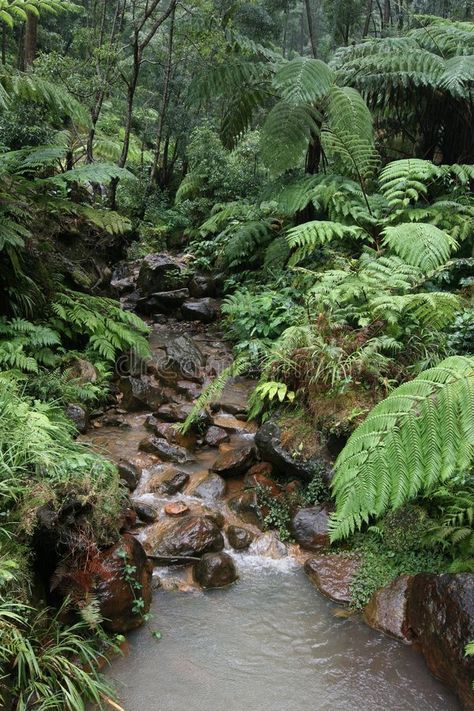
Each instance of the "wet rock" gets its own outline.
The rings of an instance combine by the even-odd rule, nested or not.
[[[242,550],[247,549],[254,540],[255,536],[250,530],[242,527],[231,525],[226,529],[227,538],[230,546],[236,550]]]
[[[206,553],[193,567],[193,574],[194,580],[204,588],[218,588],[226,586],[232,583],[238,579],[238,574],[233,559],[226,553]]]
[[[156,292],[140,299],[137,305],[137,309],[142,313],[147,314],[169,314],[175,312],[185,300],[189,298],[189,292],[187,288],[182,288],[169,291]]]
[[[233,512],[244,522],[255,525],[262,530],[263,526],[263,515],[257,501],[257,497],[254,491],[246,491],[233,497],[228,502],[228,507]]]
[[[276,422],[268,421],[258,429],[255,438],[255,443],[263,460],[272,463],[277,471],[286,476],[309,480],[313,477],[315,472],[323,469],[326,479],[330,479],[330,468],[328,464],[320,458],[313,458],[306,460],[293,457],[291,453],[282,446],[281,441],[281,431],[279,426]]]
[[[246,432],[253,433],[258,429],[255,423],[243,421],[227,413],[218,413],[212,417],[212,424],[229,432]]]
[[[282,493],[280,486],[264,472],[271,471],[271,465],[267,465],[267,463],[260,463],[253,466],[246,474],[244,480],[245,485],[250,488],[261,487],[267,490],[273,498],[279,498]]]
[[[165,422],[155,424],[154,431],[158,436],[163,438],[172,444],[175,444],[188,449],[193,449],[196,444],[196,438],[195,434],[191,433],[182,434],[172,423]]]
[[[223,429],[215,426],[211,426],[206,433],[204,441],[208,446],[217,447],[224,442],[228,442],[230,438],[228,433]]]
[[[159,522],[148,529],[148,537],[145,544],[146,550],[156,556],[162,557],[171,556],[198,556],[207,552],[217,552],[222,550],[224,546],[224,540],[219,527],[216,522],[207,516],[189,515],[174,520]]]
[[[129,376],[121,377],[118,382],[118,388],[122,395],[121,407],[130,412],[143,410],[145,407],[156,408],[161,405],[164,401],[162,390],[160,385],[153,376],[143,375],[139,377]]]
[[[222,530],[225,524],[225,517],[223,513],[219,511],[215,510],[211,510],[204,507],[203,510],[205,512],[204,515],[214,521],[217,526]]]
[[[236,449],[231,449],[220,454],[212,466],[211,471],[218,474],[224,478],[229,477],[237,476],[246,472],[255,460],[255,448],[251,445],[244,445]]]
[[[142,439],[139,445],[139,449],[145,452],[154,454],[160,457],[161,460],[167,462],[184,462],[189,458],[187,450],[179,446],[170,444],[167,440],[158,437],[154,435],[150,435]]]
[[[364,618],[367,624],[375,629],[409,644],[410,642],[407,618],[407,592],[411,578],[409,575],[402,575],[397,578],[388,585],[378,590],[374,593],[364,611]]]
[[[73,380],[81,384],[94,383],[98,381],[98,373],[94,365],[85,359],[79,358],[74,358],[69,363],[64,373],[66,381]]]
[[[459,574],[418,574],[413,577],[409,586],[407,612],[408,624],[416,642],[420,646],[430,670],[435,676],[454,689],[466,709],[474,709],[474,691],[472,687],[474,676],[474,657],[465,656],[464,650],[466,644],[474,639],[474,573],[461,573]]]
[[[254,541],[251,547],[251,552],[256,555],[274,559],[281,559],[288,556],[288,550],[285,544],[280,539],[276,531],[268,531]]]
[[[191,299],[182,303],[181,312],[184,320],[191,321],[199,321],[203,323],[210,323],[216,320],[219,314],[219,306],[217,300],[205,297],[207,298],[195,299]]]
[[[195,485],[189,490],[189,494],[205,500],[212,500],[224,497],[226,490],[226,483],[224,479],[217,474],[211,472],[207,474]]]
[[[181,380],[176,383],[176,389],[178,393],[184,395],[188,400],[193,401],[198,398],[202,391],[202,389],[199,385],[192,381]]]
[[[216,291],[215,283],[213,277],[209,275],[202,275],[196,274],[189,283],[189,287],[190,295],[195,298],[200,298],[208,296],[214,296]]]
[[[310,580],[318,589],[323,594],[334,602],[341,604],[349,604],[351,600],[350,587],[355,574],[358,570],[361,564],[360,560],[355,556],[340,554],[342,555],[335,555],[320,556],[308,559],[305,564],[304,569]]]
[[[180,516],[185,514],[189,512],[189,508],[184,502],[176,501],[165,505],[164,509],[165,513],[169,516]]]
[[[87,431],[89,422],[88,416],[86,410],[80,405],[74,403],[70,403],[66,408],[65,413],[69,420],[71,420],[79,433],[83,434]]]
[[[249,398],[256,385],[256,381],[241,377],[237,377],[232,379],[228,382],[219,396],[211,402],[211,408],[214,412],[219,410],[237,416],[245,416],[248,411],[249,405]]]
[[[157,520],[158,516],[157,510],[153,507],[147,504],[138,501],[133,503],[133,508],[136,514],[141,521],[148,524],[153,523]]]
[[[152,414],[147,416],[144,423],[144,427],[149,431],[155,433],[157,432],[157,429],[160,424],[160,420],[154,415]]]
[[[103,426],[114,427],[118,427],[124,429],[130,428],[130,425],[125,416],[116,412],[112,410],[105,413],[101,419],[101,423]]]
[[[139,272],[137,282],[137,288],[143,296],[149,296],[158,292],[173,290],[178,289],[184,286],[183,267],[178,260],[167,254],[159,253],[148,254],[143,260]]]
[[[173,495],[182,490],[189,480],[189,474],[180,470],[172,470],[162,481],[158,489],[159,493],[167,495]]]
[[[117,465],[118,471],[120,478],[126,485],[129,491],[133,492],[136,488],[138,484],[141,474],[141,469],[137,465],[132,462],[125,460],[120,460]]]
[[[95,593],[103,620],[103,626],[109,631],[116,633],[124,633],[140,626],[149,610],[152,592],[151,587],[152,568],[141,545],[137,539],[130,535],[125,534],[119,542],[102,553],[100,567],[97,575],[100,579],[95,588]],[[124,565],[132,566],[136,569],[131,575],[137,586],[131,585],[124,575]],[[143,600],[143,607],[137,609],[136,602],[137,598]]]
[[[127,507],[122,510],[117,526],[120,533],[126,532],[135,527],[137,523],[137,515],[133,507]]]
[[[166,343],[167,366],[179,374],[180,378],[193,378],[200,377],[201,370],[205,362],[205,358],[197,345],[193,339],[184,334]]]
[[[293,516],[291,522],[291,531],[297,543],[309,550],[319,550],[330,545],[328,528],[329,520],[329,512],[327,508],[323,506],[312,506],[314,507],[300,508]]]

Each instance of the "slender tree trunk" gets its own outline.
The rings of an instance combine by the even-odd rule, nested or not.
[[[372,16],[373,4],[373,0],[368,0],[367,12],[363,31],[363,38],[367,37],[369,31],[370,21]]]
[[[4,25],[3,24],[2,31],[2,41],[1,56],[2,64],[5,65],[6,63],[7,37],[6,26]]]
[[[161,147],[165,123],[170,97],[170,83],[172,72],[173,46],[175,19],[175,7],[171,13],[170,20],[169,39],[164,81],[162,102],[158,127],[155,145],[154,159],[150,179],[151,185],[156,185],[158,181],[161,152]]]
[[[25,70],[28,70],[32,65],[36,57],[37,49],[38,25],[38,19],[37,15],[28,11],[24,37],[23,58],[23,65]]]
[[[313,14],[311,6],[311,0],[305,0],[308,28],[309,35],[312,52],[313,57],[316,58],[317,54],[317,45]]]
[[[282,51],[283,57],[286,57],[287,53],[287,44],[288,28],[290,9],[289,3],[288,1],[287,6],[285,11],[284,28],[282,45]]]
[[[390,22],[391,18],[391,9],[390,0],[384,0],[383,15],[383,29],[387,28]]]

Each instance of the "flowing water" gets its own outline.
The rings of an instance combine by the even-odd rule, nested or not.
[[[333,606],[313,588],[300,568],[289,559],[271,560],[241,555],[236,558],[242,579],[230,588],[197,593],[157,591],[154,598],[152,628],[159,628],[163,636],[161,642],[155,642],[146,628],[130,634],[130,654],[113,663],[109,676],[115,681],[122,704],[127,711],[336,711],[459,711],[458,703],[442,685],[430,676],[419,653],[372,631],[357,618],[341,619],[333,616]]]
[[[335,617],[335,607],[315,590],[302,571],[301,552],[285,546],[272,534],[263,534],[250,524],[257,538],[245,554],[227,550],[234,557],[241,579],[231,587],[201,593],[193,583],[190,568],[156,568],[156,582],[162,585],[155,591],[151,624],[129,635],[129,654],[113,662],[108,675],[116,684],[121,704],[128,711],[340,711],[459,711],[459,704],[445,687],[430,676],[420,653],[371,630],[357,617]],[[160,521],[167,519],[164,507],[171,497],[150,493],[150,477],[159,475],[164,466],[148,455],[138,454],[139,442],[146,434],[146,412],[126,414],[126,427],[101,426],[83,439],[115,459],[138,457],[144,473],[132,499],[154,506]],[[194,497],[192,485],[206,476],[217,455],[216,448],[196,446],[196,440],[189,448],[189,461],[178,466],[191,476],[186,489],[171,498],[185,502],[193,514],[215,509],[224,514],[227,523],[241,523],[226,506],[226,499],[204,500]],[[214,335],[195,333],[188,325],[188,332],[208,358],[229,358],[228,347]],[[253,424],[242,423],[241,430],[230,429],[230,441],[220,448],[237,449],[253,438]],[[177,333],[168,330],[170,325],[155,327],[151,340],[155,354]],[[227,497],[243,489],[243,478],[227,481]],[[150,528],[142,525],[134,533],[146,546]],[[225,427],[229,416],[225,410],[217,413],[219,425]],[[162,632],[160,643],[150,633],[156,628]],[[253,384],[235,383],[235,391]]]

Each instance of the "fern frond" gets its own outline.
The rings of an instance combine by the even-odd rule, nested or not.
[[[275,87],[285,102],[295,106],[303,104],[314,104],[328,94],[334,82],[334,72],[328,65],[321,60],[299,56],[281,66],[275,74],[273,81]]]
[[[412,223],[406,223],[384,229],[384,244],[409,264],[418,267],[427,273],[439,267],[449,259],[453,250],[457,247],[457,242],[449,235],[432,224]]]
[[[315,109],[308,105],[295,106],[280,100],[269,113],[262,128],[261,141],[261,151],[264,162],[272,171],[279,173],[291,168],[296,167],[302,162],[312,138],[320,133],[321,116]]]
[[[380,516],[389,509],[400,506],[437,483],[449,480],[456,472],[463,472],[471,465],[474,457],[474,358],[457,357],[446,358],[435,368],[425,371],[412,381],[401,385],[373,409],[364,422],[358,427],[337,459],[332,486],[336,501],[336,511],[331,520],[331,539],[335,541],[348,536],[374,516]]]
[[[365,234],[360,228],[346,226],[338,223],[327,221],[310,221],[289,230],[287,234],[288,243],[291,248],[295,250],[289,261],[290,266],[294,266],[310,255],[318,248],[330,242],[335,238],[342,239],[346,238],[359,239],[363,238]]]

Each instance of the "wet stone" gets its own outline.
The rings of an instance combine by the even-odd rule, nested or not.
[[[220,499],[220,498],[224,497],[226,490],[226,482],[222,477],[217,474],[210,472],[195,485],[190,489],[189,493],[194,496],[206,500]]]
[[[133,509],[139,519],[143,522],[148,524],[153,523],[157,520],[158,516],[157,510],[153,507],[147,504],[137,501],[133,503]]]
[[[175,470],[170,473],[167,477],[163,479],[159,487],[158,492],[167,495],[172,495],[182,490],[189,480],[189,474],[183,471],[179,470]]]
[[[254,540],[255,536],[251,531],[245,528],[237,526],[231,525],[226,529],[227,538],[231,547],[236,550],[242,550],[247,549]]]
[[[213,425],[207,431],[204,440],[208,446],[217,447],[224,442],[228,442],[230,438],[228,433],[223,428],[217,427]]]
[[[220,454],[210,469],[224,478],[244,474],[249,468],[255,460],[255,451],[253,445],[244,445],[236,449],[232,449]]]
[[[232,583],[238,579],[238,574],[233,559],[226,553],[206,553],[193,567],[193,574],[194,580],[206,589],[223,587]]]

